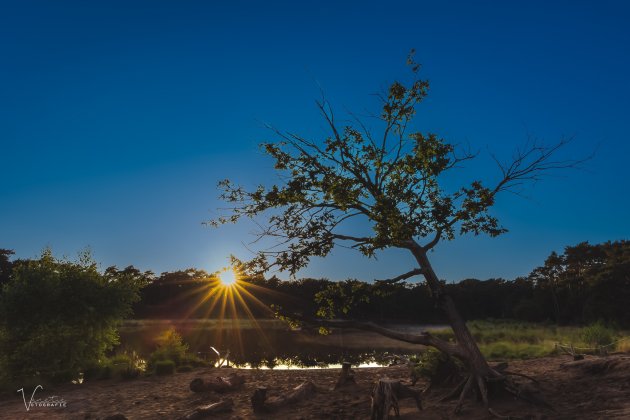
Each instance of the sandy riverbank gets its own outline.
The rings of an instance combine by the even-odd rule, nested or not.
[[[234,400],[234,411],[212,418],[227,419],[268,418],[275,419],[367,419],[370,413],[370,393],[374,383],[382,376],[408,381],[408,370],[403,366],[379,368],[364,368],[354,370],[358,387],[344,391],[331,391],[339,374],[339,369],[300,370],[248,370],[200,368],[192,372],[180,373],[170,376],[151,376],[128,381],[104,380],[78,385],[67,385],[37,391],[35,398],[58,397],[66,401],[66,408],[32,407],[27,413],[20,393],[14,396],[4,396],[0,401],[0,419],[102,419],[109,415],[120,413],[131,419],[176,419],[200,406],[228,397]],[[596,358],[588,356],[585,364],[575,364],[569,356],[550,357],[510,363],[510,370],[531,376],[538,380],[544,395],[555,411],[529,405],[510,397],[493,399],[492,407],[502,414],[530,418],[586,418],[591,419],[630,418],[630,354],[612,356],[598,363],[598,370],[587,365]],[[482,405],[470,398],[460,416],[453,416],[454,401],[442,403],[438,400],[446,390],[437,389],[424,396],[424,412],[419,412],[411,400],[401,400],[401,419],[486,418]],[[267,386],[269,397],[286,393],[307,379],[314,382],[319,391],[312,398],[269,416],[254,416],[249,399],[258,386]],[[234,370],[246,377],[246,384],[242,389],[224,396],[213,394],[195,394],[189,390],[189,382],[196,377],[210,379],[217,376],[225,376]],[[418,382],[414,388],[421,390],[426,387],[426,383]],[[27,403],[33,390],[27,390]]]

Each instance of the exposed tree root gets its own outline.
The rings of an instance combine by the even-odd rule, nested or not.
[[[371,420],[381,420],[388,419],[390,411],[393,409],[396,417],[399,416],[398,400],[405,398],[412,398],[415,400],[418,410],[422,410],[422,405],[420,397],[421,393],[410,388],[404,385],[398,380],[386,378],[381,378],[372,391]]]
[[[467,377],[466,377],[459,383],[446,395],[440,399],[440,403],[456,397],[457,396],[461,393],[469,378]]]
[[[482,400],[486,409],[486,411],[489,407],[488,395],[488,391],[486,383],[484,379],[485,378],[479,377],[481,376],[476,376],[477,384]]]
[[[454,411],[456,415],[460,412],[463,405],[464,398],[466,397],[472,388],[472,386],[474,382],[474,375],[471,374],[466,380],[465,384],[459,396],[458,402]]]
[[[490,414],[498,418],[513,419],[518,419],[518,417],[508,416],[503,416],[489,407],[491,398],[489,394],[504,391],[528,403],[542,407],[554,411],[553,407],[546,402],[539,393],[537,380],[527,375],[506,371],[507,364],[501,371],[491,370],[491,377],[486,377],[471,373],[453,389],[439,400],[442,402],[457,397],[457,403],[454,410],[455,415],[460,413],[467,397],[473,392],[484,405]],[[524,383],[518,383],[510,379],[510,376],[516,376],[525,378],[532,381],[532,384]]]
[[[351,368],[351,364],[345,361],[342,365],[342,370],[339,377],[337,382],[334,387],[334,390],[337,390],[341,388],[348,387],[355,387],[357,386],[356,382],[354,378],[354,373]]]

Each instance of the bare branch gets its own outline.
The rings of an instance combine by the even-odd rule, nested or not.
[[[418,275],[424,274],[424,270],[420,268],[417,268],[393,278],[389,279],[381,280],[376,280],[374,281],[383,284],[393,284],[411,277]]]
[[[458,344],[445,341],[438,338],[425,331],[419,334],[410,334],[385,328],[371,322],[360,322],[352,320],[336,320],[319,319],[315,320],[309,319],[299,319],[304,323],[312,325],[318,325],[333,328],[353,328],[377,333],[386,337],[414,344],[418,344],[428,346],[432,346],[448,354],[458,358],[466,358],[466,353]]]
[[[352,241],[364,243],[368,242],[373,238],[367,237],[358,237],[340,234],[332,234],[332,237],[335,239]]]
[[[492,191],[493,195],[502,191],[510,191],[516,186],[521,185],[524,181],[535,182],[551,174],[554,170],[563,169],[580,168],[582,164],[593,158],[594,152],[584,158],[578,159],[553,160],[559,150],[571,142],[573,138],[562,139],[558,142],[549,146],[541,145],[534,139],[530,138],[523,149],[517,149],[510,164],[501,164],[493,154],[492,157],[497,164],[503,176]]]

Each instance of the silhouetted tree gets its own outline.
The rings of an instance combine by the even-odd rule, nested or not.
[[[533,270],[528,278],[533,283],[536,290],[546,294],[550,291],[553,298],[554,318],[559,323],[580,323],[601,320],[628,325],[626,302],[629,291],[626,286],[630,280],[627,269],[630,265],[630,241],[617,241],[593,245],[583,242],[573,246],[567,246],[562,254],[552,253],[545,261],[544,265]],[[544,301],[539,301],[538,305],[547,306]]]
[[[4,249],[0,249],[0,294],[2,291],[2,285],[8,282],[9,278],[12,268],[12,263],[10,259],[14,252],[13,250]]]
[[[568,142],[563,140],[549,147],[531,141],[525,148],[517,150],[511,161],[504,165],[497,161],[501,177],[498,182],[489,187],[477,179],[449,193],[440,182],[442,176],[475,156],[463,153],[434,133],[407,132],[415,113],[415,106],[427,96],[429,82],[416,77],[408,87],[395,81],[381,98],[383,106],[379,117],[383,130],[377,135],[355,117],[356,124],[340,127],[329,103],[324,98],[317,103],[331,134],[320,143],[293,133],[274,131],[282,138],[278,143],[262,143],[262,150],[275,160],[275,169],[283,173],[284,182],[270,187],[259,186],[251,192],[227,180],[221,181],[222,199],[233,204],[231,212],[210,222],[214,226],[238,220],[242,217],[256,218],[264,214],[269,215],[258,235],[278,239],[275,247],[259,251],[255,257],[243,265],[243,270],[261,273],[274,268],[294,274],[309,263],[311,257],[326,257],[335,246],[344,243],[368,257],[385,248],[397,248],[411,253],[418,266],[384,282],[395,283],[420,274],[424,277],[434,299],[445,313],[456,337],[455,343],[442,340],[427,333],[411,335],[385,329],[373,324],[362,324],[350,321],[328,321],[327,325],[364,328],[401,340],[432,346],[463,361],[470,370],[470,385],[477,386],[486,403],[486,380],[505,380],[504,376],[488,365],[455,305],[430,263],[429,252],[442,240],[451,240],[467,233],[497,236],[506,231],[490,212],[497,194],[539,179],[551,170],[572,167],[580,162],[555,159],[555,153]],[[370,234],[351,232],[347,222],[361,218],[371,229]],[[419,67],[410,56],[408,63],[417,77]]]
[[[558,297],[558,284],[563,270],[564,260],[556,252],[552,252],[550,256],[545,261],[544,265],[533,270],[529,277],[533,281],[534,281],[539,289],[549,291],[553,304],[554,322],[561,322],[559,298]]]
[[[98,364],[108,350],[118,343],[117,329],[123,318],[131,314],[131,306],[139,297],[139,290],[143,284],[137,277],[124,272],[112,271],[102,274],[86,252],[77,262],[55,259],[49,249],[45,250],[39,259],[22,261],[14,267],[11,277],[0,298],[0,377],[12,386],[27,378],[36,376],[63,381],[77,378],[79,373]]]

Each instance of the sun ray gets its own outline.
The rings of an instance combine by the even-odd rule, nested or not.
[[[184,317],[201,317],[205,319],[214,319],[216,323],[212,328],[212,341],[208,344],[208,336],[203,336],[204,332],[200,329],[198,339],[219,350],[223,358],[228,350],[232,351],[232,361],[240,359],[245,355],[245,346],[256,345],[260,346],[264,349],[263,354],[273,357],[275,350],[268,333],[259,322],[256,314],[262,314],[266,318],[274,314],[268,303],[263,303],[269,299],[275,300],[279,298],[297,303],[301,301],[281,292],[271,290],[256,284],[251,280],[242,277],[239,272],[232,268],[225,268],[206,278],[204,284],[186,295],[192,299]],[[257,339],[256,344],[251,344],[249,328]],[[201,294],[198,299],[192,297],[197,294]]]
[[[234,295],[235,287],[228,287],[227,294],[229,299],[230,307],[232,315],[232,332],[235,333],[238,346],[239,346],[240,354],[244,354],[244,350],[243,345],[241,333],[240,322],[238,317],[236,305],[234,299]]]
[[[195,311],[205,304],[209,299],[214,299],[210,307],[210,310],[206,312],[205,316],[202,318],[207,318],[210,314],[212,310],[216,305],[216,301],[222,291],[217,286],[219,282],[216,280],[209,281],[207,286],[202,289],[205,290],[210,289],[203,294],[200,300],[193,305],[189,309],[184,316],[184,318],[188,318],[195,313]]]
[[[269,306],[263,303],[250,292],[249,292],[244,284],[243,285],[239,284],[237,287],[244,296],[245,296],[262,309],[266,312],[271,315],[273,315],[273,311],[269,308]]]
[[[264,343],[267,350],[273,350],[273,347],[267,336],[248,306],[243,297],[240,293],[239,294],[239,288],[236,288],[234,294],[241,304],[243,309],[246,313],[249,319],[251,319],[252,323],[254,327],[258,332]],[[263,306],[268,309],[268,308],[259,301],[252,295],[250,296]],[[241,289],[248,293],[247,291],[242,288]]]
[[[227,303],[227,294],[224,289],[221,295],[221,305],[219,313],[218,327],[215,336],[215,341],[217,341],[217,344],[220,348],[222,345],[222,340],[223,326],[226,309]]]

